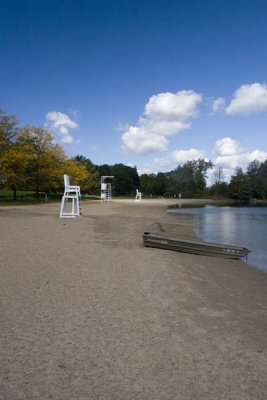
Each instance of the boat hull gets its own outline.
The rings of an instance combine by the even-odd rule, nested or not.
[[[156,234],[148,232],[143,233],[143,240],[144,246],[148,247],[152,247],[181,252],[194,254],[207,256],[220,257],[230,259],[238,259],[242,257],[246,257],[251,250],[246,249],[248,248],[236,246],[224,244],[219,244],[207,242],[203,242],[196,240],[190,240],[171,237]]]

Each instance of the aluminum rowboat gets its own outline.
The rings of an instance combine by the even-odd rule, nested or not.
[[[233,245],[223,244],[219,244],[207,242],[203,242],[198,240],[183,239],[172,237],[165,236],[148,232],[144,232],[143,236],[143,240],[144,246],[149,247],[162,248],[160,249],[172,250],[181,252],[208,256],[221,257],[231,259],[236,259],[247,256],[250,250],[246,248]]]

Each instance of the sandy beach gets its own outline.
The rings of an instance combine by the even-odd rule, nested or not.
[[[158,200],[147,200],[140,202],[122,200],[109,203],[92,202],[83,203],[83,216],[75,219],[59,219],[59,204],[49,204],[15,207],[0,207],[0,294],[1,298],[0,319],[0,362],[0,400],[48,399],[61,400],[190,400],[266,400],[267,394],[267,274],[240,261],[206,257],[143,247],[142,238],[143,231],[164,232],[193,238],[192,226],[166,213],[165,208],[176,201]]]

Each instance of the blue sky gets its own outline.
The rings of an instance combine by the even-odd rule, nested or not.
[[[231,174],[237,165],[245,168],[248,163],[256,158],[262,161],[267,158],[267,23],[267,2],[259,0],[250,1],[240,0],[193,0],[129,0],[23,1],[0,1],[0,47],[1,51],[0,74],[0,107],[10,114],[15,113],[22,124],[43,125],[52,131],[57,142],[62,145],[69,156],[80,154],[89,158],[96,164],[109,163],[122,163],[136,166],[140,172],[155,172],[169,170],[190,159],[201,157],[211,159],[217,167],[222,166],[226,176]]]

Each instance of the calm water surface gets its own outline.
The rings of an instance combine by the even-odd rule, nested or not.
[[[236,244],[248,248],[252,251],[248,256],[246,261],[251,265],[259,268],[267,272],[267,207],[226,207],[207,206],[199,208],[174,208],[167,211],[177,216],[183,217],[196,226],[195,231],[198,237],[205,241],[211,241],[221,243]]]

